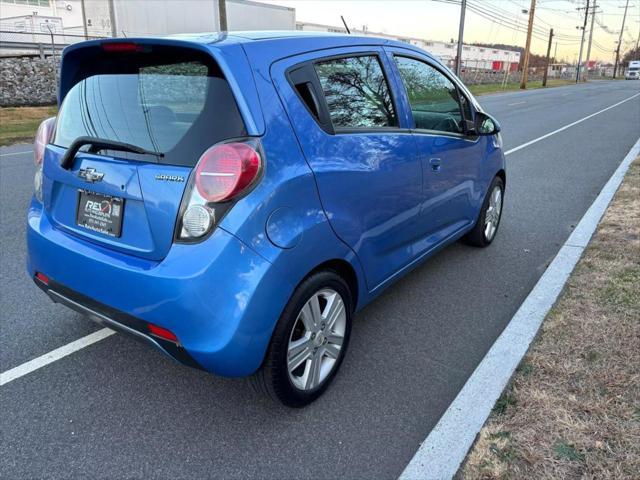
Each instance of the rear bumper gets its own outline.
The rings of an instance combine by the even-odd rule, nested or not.
[[[34,200],[29,209],[27,231],[27,270],[32,279],[38,271],[49,277],[51,285],[47,292],[52,299],[87,314],[94,320],[145,341],[182,362],[225,376],[248,376],[260,366],[274,327],[293,288],[273,266],[234,236],[219,228],[204,242],[192,245],[174,244],[166,257],[159,262],[142,259],[104,248],[54,228],[42,210],[42,206]],[[146,334],[145,323],[151,323],[170,330],[177,336],[179,349]]]
[[[53,281],[45,284],[34,276],[34,281],[50,298],[53,302],[61,304],[86,316],[95,322],[116,331],[130,336],[156,349],[182,364],[195,368],[202,368],[188,353],[182,345],[160,338],[155,338],[148,333],[147,323],[137,318],[109,307]]]

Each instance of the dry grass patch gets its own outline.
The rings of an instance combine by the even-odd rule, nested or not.
[[[504,85],[500,83],[482,84],[475,85],[470,83],[467,87],[474,95],[480,95],[496,93],[508,91],[513,91],[520,90],[520,82],[510,82]],[[576,81],[564,79],[549,79],[546,88],[569,85],[574,85]],[[527,88],[528,90],[544,88],[540,79],[536,81],[531,81],[527,83]]]
[[[498,402],[458,475],[466,479],[509,479],[514,478],[557,479],[564,478],[607,479],[640,479],[640,157],[632,165],[590,244],[568,282],[562,295],[542,325],[541,332],[521,364],[510,385]]]
[[[0,108],[0,145],[8,145],[24,141],[33,141],[37,128],[42,121],[47,118],[56,115],[57,111],[57,107],[53,106],[43,107],[22,107]]]

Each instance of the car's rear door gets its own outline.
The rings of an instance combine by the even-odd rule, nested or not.
[[[66,86],[53,140],[47,147],[43,168],[43,185],[45,212],[55,227],[64,232],[117,251],[152,260],[164,259],[174,240],[174,230],[180,204],[190,173],[204,151],[219,141],[244,135],[245,127],[229,85],[217,64],[208,52],[184,46],[150,41],[140,43],[110,42],[91,42],[79,47],[72,47],[63,58],[62,77]],[[86,144],[64,164],[61,159],[78,138],[87,138]],[[133,153],[117,148],[117,142],[140,147],[149,153]],[[96,148],[101,143],[107,147]]]
[[[325,50],[280,61],[272,66],[272,78],[282,98],[306,158],[314,173],[324,209],[336,234],[355,251],[363,266],[369,289],[375,289],[414,259],[420,236],[417,218],[422,198],[422,168],[403,114],[399,114],[393,90],[388,79],[388,61],[382,48],[376,46]]]
[[[470,131],[472,127],[472,110],[470,101],[458,87],[446,70],[428,57],[408,49],[385,47],[399,84],[403,86],[407,94],[400,96],[408,101],[407,109],[410,110],[412,134],[423,166],[423,180],[424,196],[419,217],[421,226],[425,228],[422,248],[428,250],[455,235],[475,221],[474,197],[483,156],[483,146],[481,140]]]

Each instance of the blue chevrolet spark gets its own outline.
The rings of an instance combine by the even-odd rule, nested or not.
[[[376,38],[295,32],[264,32],[180,36],[161,39],[128,39],[81,42],[64,50],[60,75],[58,116],[42,123],[35,142],[35,191],[28,213],[28,273],[53,301],[67,306],[112,329],[136,337],[182,363],[226,376],[251,376],[257,389],[289,406],[302,407],[319,397],[333,379],[347,351],[353,316],[392,283],[442,247],[459,239],[483,248],[492,242],[499,226],[505,186],[505,165],[498,123],[484,111],[462,83],[436,59],[411,45]]]

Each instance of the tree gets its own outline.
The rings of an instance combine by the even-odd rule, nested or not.
[[[626,67],[627,65],[628,67],[629,62],[635,60],[640,60],[640,48],[633,48],[625,53],[622,60],[622,65]]]

